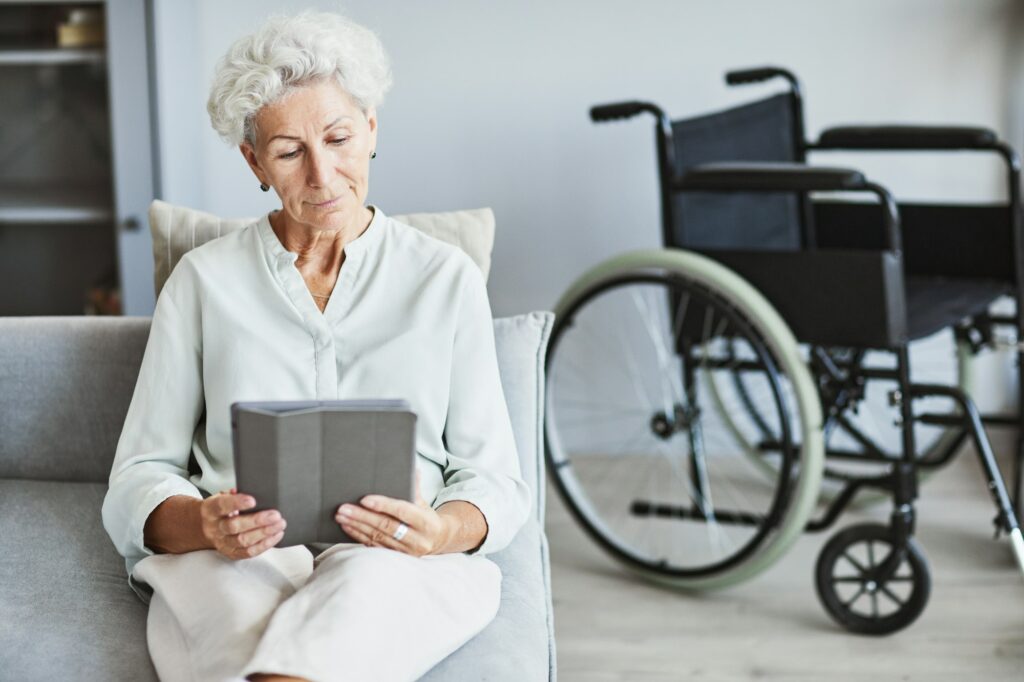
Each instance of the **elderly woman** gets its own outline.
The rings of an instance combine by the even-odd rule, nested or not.
[[[126,562],[130,582],[150,605],[147,628],[150,653],[163,680],[281,679],[338,680],[411,680],[420,676],[486,626],[498,609],[501,574],[485,555],[506,547],[528,515],[529,499],[519,468],[498,372],[490,311],[482,275],[468,255],[396,221],[365,201],[378,134],[377,107],[391,79],[383,48],[371,32],[331,13],[276,18],[233,45],[218,66],[207,107],[214,129],[239,148],[263,191],[275,190],[282,206],[247,227],[187,252],[173,271],[157,302],[141,371],[120,439],[102,512],[105,528]],[[277,547],[287,522],[276,510],[240,515],[258,502],[234,487],[229,406],[239,400],[293,400],[404,397],[418,415],[416,441],[419,498],[413,502],[372,495],[337,509],[336,521],[357,543],[335,544],[314,555],[307,546]],[[190,454],[199,471],[189,473]]]

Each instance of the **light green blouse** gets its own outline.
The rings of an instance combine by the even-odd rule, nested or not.
[[[423,495],[435,508],[453,499],[471,502],[482,511],[489,527],[481,555],[505,548],[529,515],[531,495],[521,477],[510,422],[498,372],[492,319],[482,273],[464,252],[388,217],[377,208],[368,229],[345,247],[345,259],[326,309],[321,314],[294,263],[298,255],[285,250],[265,216],[254,224],[189,251],[175,267],[159,297],[138,381],[119,442],[102,511],[104,527],[126,561],[127,572],[152,551],[143,544],[143,527],[151,511],[173,494],[203,497],[235,486],[229,405],[242,400],[316,400],[395,398],[407,399],[417,415],[416,447]],[[195,455],[202,473],[188,476],[189,452]]]

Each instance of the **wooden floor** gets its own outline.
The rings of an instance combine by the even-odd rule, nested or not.
[[[550,542],[559,678],[564,682],[587,682],[678,680],[811,680],[883,682],[889,680],[1009,680],[1024,682],[1024,581],[1015,566],[1007,539],[992,540],[993,512],[974,453],[965,450],[956,461],[922,486],[917,536],[930,563],[933,583],[930,601],[921,617],[906,630],[884,638],[856,636],[842,630],[826,615],[815,595],[812,573],[818,551],[834,531],[858,520],[886,520],[887,508],[845,514],[838,525],[824,533],[804,535],[783,559],[752,582],[720,592],[691,596],[640,582],[603,555],[572,521],[550,483],[548,490],[547,531]]]

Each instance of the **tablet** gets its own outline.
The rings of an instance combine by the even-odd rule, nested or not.
[[[334,518],[338,505],[357,502],[366,494],[377,494],[410,501],[415,499],[415,415],[404,400],[342,400],[335,401],[235,402],[231,407],[233,456],[238,492],[253,496],[257,506],[243,513],[254,513],[268,509],[278,509],[287,522],[285,533],[277,547],[323,543],[356,542],[340,529]]]

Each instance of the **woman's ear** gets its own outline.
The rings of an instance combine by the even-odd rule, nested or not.
[[[369,146],[371,150],[375,150],[377,137],[378,121],[375,107],[371,108],[366,111],[366,116],[368,123],[370,134],[370,144]]]
[[[238,147],[249,166],[261,184],[269,184],[263,170],[260,165],[259,160],[253,147],[248,142],[244,142]]]

